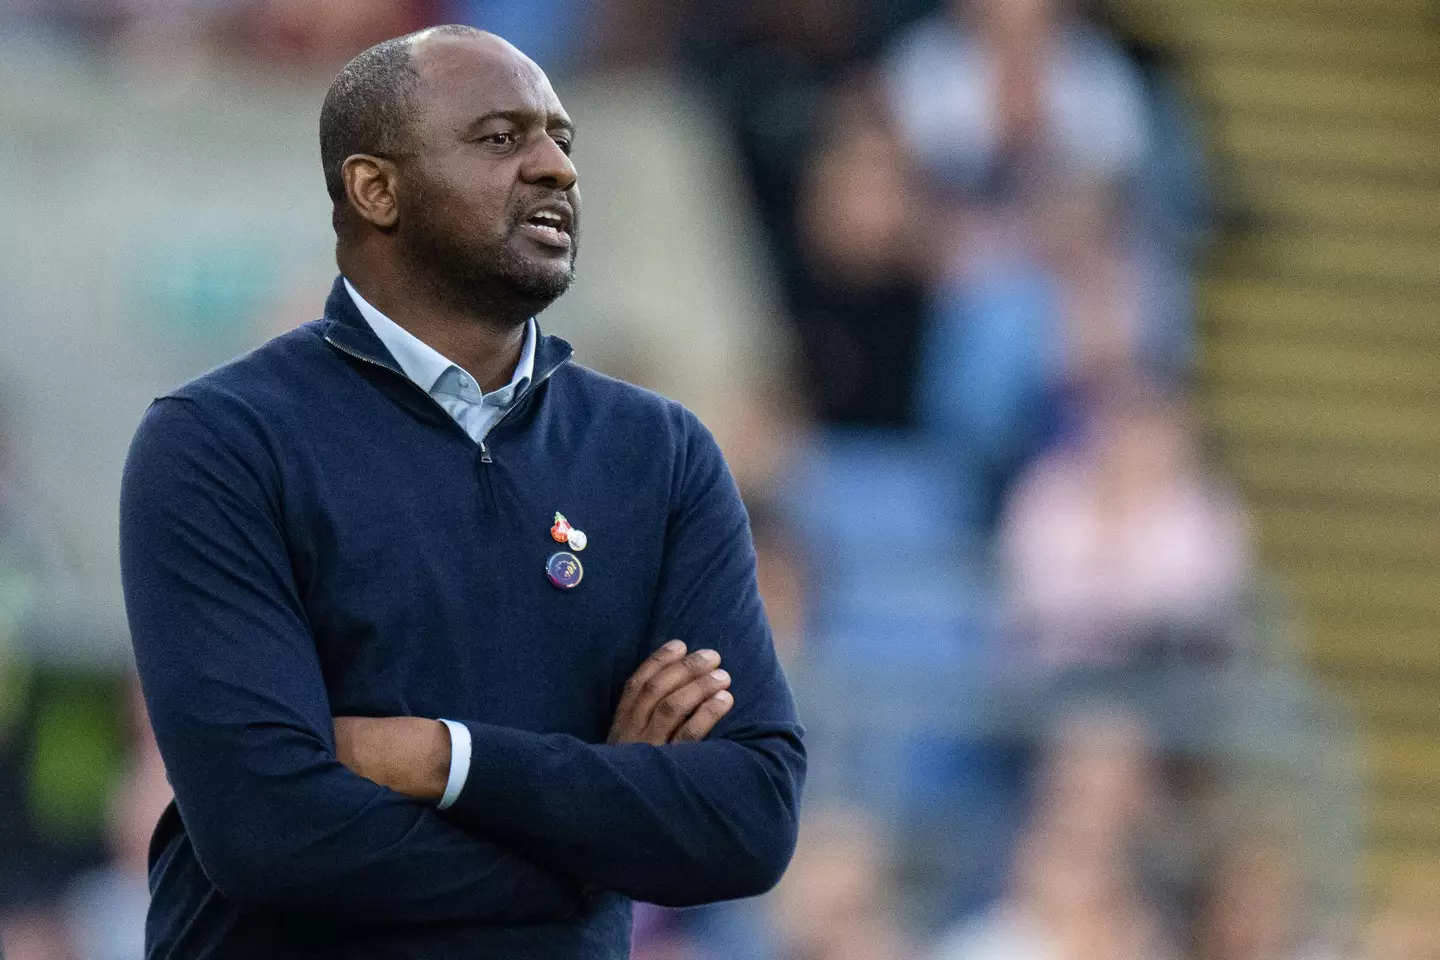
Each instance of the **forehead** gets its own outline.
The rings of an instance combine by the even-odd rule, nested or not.
[[[420,114],[445,125],[469,123],[477,117],[497,111],[525,112],[568,119],[547,77],[537,65],[517,49],[499,37],[484,35],[423,35],[415,40],[411,55],[419,80]]]

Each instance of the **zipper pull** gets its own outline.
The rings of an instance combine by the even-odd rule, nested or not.
[[[481,440],[479,444],[480,452],[481,453],[480,462],[483,463],[488,464],[493,462],[489,449],[484,440]]]

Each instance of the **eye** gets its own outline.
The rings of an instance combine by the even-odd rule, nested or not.
[[[511,131],[501,131],[481,138],[483,142],[490,143],[502,146],[511,146],[517,143],[518,139],[515,133]]]
[[[564,154],[570,156],[572,149],[572,139],[562,136],[552,138],[556,143]]]

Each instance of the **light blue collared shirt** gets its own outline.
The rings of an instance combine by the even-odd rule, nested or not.
[[[485,395],[468,373],[385,315],[362,297],[346,278],[345,287],[364,319],[397,362],[406,376],[429,394],[476,443],[481,443],[494,425],[503,417],[532,380],[538,332],[534,318],[528,320],[525,341],[513,376],[507,385]],[[446,809],[457,800],[467,779],[473,752],[469,730],[463,724],[442,719],[450,734],[451,759],[446,788],[437,808]]]
[[[346,289],[365,320],[398,363],[406,376],[429,394],[476,443],[481,443],[493,426],[503,417],[532,379],[537,339],[537,327],[533,318],[528,321],[525,339],[513,377],[507,385],[486,394],[466,371],[393,321],[364,299],[346,278]]]

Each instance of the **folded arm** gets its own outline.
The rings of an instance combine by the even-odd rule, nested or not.
[[[336,758],[329,705],[317,654],[294,580],[280,523],[278,472],[263,442],[235,424],[222,434],[209,427],[191,400],[165,399],[152,406],[138,430],[125,469],[121,501],[122,572],[131,631],[144,693],[183,821],[204,871],[226,897],[241,904],[316,910],[330,917],[368,924],[458,921],[522,923],[560,920],[579,905],[573,884],[442,819],[429,806],[401,796],[349,771]]]
[[[757,587],[754,552],[743,504],[712,438],[693,418],[685,418],[691,433],[669,520],[664,564],[645,655],[671,636],[717,652],[725,665],[723,680],[708,673],[717,664],[694,662],[693,701],[646,700],[637,728],[685,728],[690,710],[713,735],[700,742],[666,742],[665,737],[617,737],[597,746],[563,734],[541,734],[468,721],[472,758],[463,790],[445,815],[487,837],[500,837],[540,863],[589,883],[646,901],[679,906],[759,894],[777,882],[793,852],[806,758],[790,692],[777,660]],[[627,722],[627,707],[643,700],[644,666],[622,699],[617,725]],[[704,686],[706,676],[730,686],[726,694]]]

